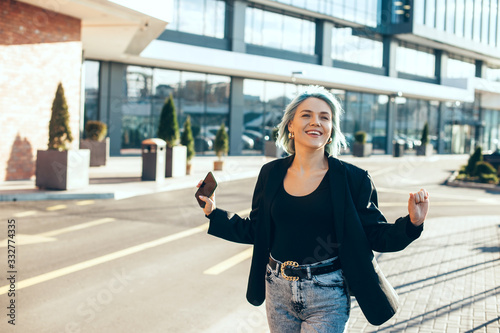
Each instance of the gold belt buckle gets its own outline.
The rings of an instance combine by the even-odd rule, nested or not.
[[[288,266],[293,267],[297,267],[300,265],[296,262],[292,261],[285,261],[281,266],[281,273],[284,278],[289,281],[298,281],[299,277],[287,276],[285,273],[285,268]]]

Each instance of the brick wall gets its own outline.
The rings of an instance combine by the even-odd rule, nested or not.
[[[50,119],[52,102],[59,82],[63,84],[70,114],[70,125],[74,137],[73,148],[78,148],[80,113],[80,91],[82,52],[82,45],[80,40],[81,20],[15,1],[0,0],[0,156],[0,180],[10,180],[29,179],[34,176],[36,153],[37,149],[46,150],[48,141],[48,126]]]

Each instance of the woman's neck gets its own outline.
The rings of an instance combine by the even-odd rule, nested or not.
[[[291,166],[291,168],[301,173],[307,173],[319,170],[324,170],[328,168],[328,161],[324,153],[324,149],[312,150],[299,149],[295,151],[295,156]]]

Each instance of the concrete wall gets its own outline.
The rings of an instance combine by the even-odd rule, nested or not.
[[[0,156],[0,181],[11,180],[29,179],[34,176],[36,149],[47,150],[48,138],[48,129],[51,113],[51,108],[58,84],[62,81],[70,114],[70,125],[74,139],[72,148],[79,148],[80,103],[82,55],[81,24],[80,20],[16,1],[0,0]]]

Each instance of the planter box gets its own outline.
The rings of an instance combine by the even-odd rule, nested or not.
[[[417,152],[417,156],[431,156],[433,152],[433,145],[429,143],[429,144],[418,146],[417,149],[416,154]]]
[[[89,176],[90,150],[86,149],[72,150],[65,151],[49,150],[45,151],[37,150],[36,171],[36,187],[43,189],[65,190],[86,188],[89,184]]]
[[[362,143],[354,143],[352,149],[352,155],[356,157],[367,157],[371,156],[373,148],[373,147],[372,143],[360,144]]]
[[[110,148],[109,141],[109,136],[103,141],[95,141],[86,139],[80,141],[80,149],[90,149],[90,166],[105,166],[109,157],[109,146]]]
[[[187,155],[187,146],[178,145],[180,146],[175,146],[171,148],[167,147],[166,150],[166,160],[165,177],[181,177],[186,175]]]
[[[284,151],[281,147],[277,147],[276,144],[276,142],[272,141],[265,141],[264,150],[264,154],[265,156],[281,158],[283,156],[284,152]]]
[[[218,160],[214,161],[214,171],[223,171],[224,161],[222,160]]]

